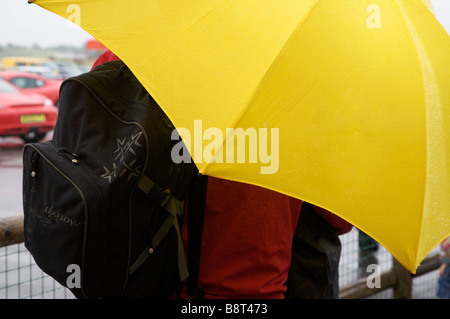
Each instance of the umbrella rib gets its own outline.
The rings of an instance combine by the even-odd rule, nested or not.
[[[254,102],[257,98],[262,90],[263,84],[269,77],[274,67],[278,62],[281,58],[292,40],[297,34],[306,21],[308,20],[312,13],[316,8],[320,1],[321,0],[315,0],[315,2],[302,18],[300,20],[296,27],[295,27],[287,40],[267,70],[259,83],[256,87],[254,91],[250,96],[248,103],[246,103],[246,107],[243,108],[236,118],[234,122],[231,126],[231,128],[236,128],[238,124],[242,119],[251,107]],[[231,130],[225,136],[221,145],[218,152],[212,157],[210,161],[206,163],[202,171],[202,172],[206,172],[208,168],[215,160],[217,154],[219,154],[229,137],[233,134]]]
[[[397,3],[411,35],[413,41],[416,48],[422,71],[422,77],[425,95],[426,115],[427,136],[426,139],[426,163],[425,172],[426,176],[424,188],[424,195],[419,234],[423,234],[424,224],[430,207],[430,190],[439,185],[430,185],[430,182],[434,182],[427,176],[434,173],[439,174],[445,173],[439,169],[446,166],[445,163],[436,167],[436,163],[431,158],[431,154],[435,154],[437,149],[444,144],[442,140],[436,141],[437,136],[436,131],[443,129],[443,123],[438,119],[442,117],[441,107],[442,109],[442,102],[438,94],[434,94],[439,90],[439,88],[431,60],[423,44],[413,23],[407,14],[402,4],[397,0]],[[422,236],[418,237],[416,251],[423,245]],[[414,264],[422,260],[425,256],[416,256],[415,257]],[[449,160],[444,156],[444,162]],[[432,129],[433,133],[429,134]],[[433,138],[433,142],[429,141]]]
[[[302,26],[311,15],[312,11],[316,8],[320,0],[316,0],[316,2],[304,16],[293,30],[293,31],[277,55],[260,81],[259,85],[257,85],[253,94],[251,94],[249,101],[246,106],[241,112],[236,119],[232,127],[235,128],[240,121],[248,111],[253,103],[259,95],[262,89],[264,82],[268,79],[270,74],[274,68],[274,67],[278,62],[281,58],[292,40],[299,31]]]

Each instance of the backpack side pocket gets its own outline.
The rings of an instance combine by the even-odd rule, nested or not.
[[[25,247],[29,250],[38,266],[62,285],[69,288],[77,297],[94,297],[102,295],[104,268],[104,257],[98,253],[104,243],[101,223],[104,207],[101,192],[90,179],[89,174],[79,167],[75,158],[71,159],[54,145],[52,140],[44,143],[26,144],[24,148],[23,188],[24,238]],[[88,265],[86,257],[93,248],[87,245],[87,234],[93,234],[98,237],[89,239],[89,245],[97,245],[95,256],[89,256]],[[93,227],[96,231],[87,231]]]

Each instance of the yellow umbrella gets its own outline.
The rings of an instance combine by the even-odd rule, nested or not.
[[[422,0],[422,1],[428,8],[428,9],[434,13],[434,9],[430,1],[431,0]]]
[[[450,231],[450,38],[422,0],[305,0],[301,1],[233,0],[164,1],[146,0],[96,0],[82,1],[36,0],[37,4],[77,23],[122,59],[130,68],[175,124],[201,172],[211,176],[259,185],[312,203],[334,212],[373,237],[391,252],[412,273],[424,258]],[[178,161],[185,159],[181,144],[172,157]]]

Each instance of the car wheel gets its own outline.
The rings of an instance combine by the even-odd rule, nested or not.
[[[40,141],[45,137],[47,133],[40,133],[31,131],[25,134],[19,136],[25,143],[35,143]]]

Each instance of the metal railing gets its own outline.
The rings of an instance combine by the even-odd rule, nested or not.
[[[374,298],[382,299],[401,298],[435,298],[438,276],[437,269],[440,264],[439,252],[438,247],[426,258],[417,270],[416,274],[412,275],[406,270],[381,246],[377,254],[377,262],[382,270],[380,274],[379,286],[372,288],[367,283],[369,277],[357,275],[361,269],[358,263],[358,230],[354,229],[349,233],[341,236],[342,252],[339,270],[340,274],[340,299],[349,299]],[[71,292],[40,270],[29,253],[25,248],[23,242],[23,215],[19,215],[0,219],[0,299],[22,299],[33,298],[56,299],[74,298]]]
[[[438,269],[441,263],[439,246],[432,250],[416,270],[416,274],[413,275],[400,264],[384,247],[373,241],[377,245],[370,257],[365,256],[364,258],[375,259],[368,262],[361,262],[361,237],[358,229],[354,228],[350,233],[341,236],[342,247],[342,251],[339,270],[340,280],[340,292],[339,297],[342,299],[360,299],[364,298],[383,299],[406,299],[410,298],[419,299],[435,299],[437,290],[438,278],[439,278]],[[370,284],[372,272],[363,272],[369,263],[373,263],[378,266],[379,276],[379,284],[375,287]]]
[[[342,299],[360,299],[369,297],[389,289],[393,289],[393,299],[409,299],[413,298],[413,283],[414,279],[426,274],[439,268],[440,264],[440,260],[439,255],[432,255],[434,256],[427,257],[421,265],[416,274],[412,275],[395,260],[393,260],[393,267],[389,270],[380,274],[380,285],[377,287],[370,287],[367,283],[367,278],[362,278],[355,282],[347,286],[340,288],[340,293],[339,297]],[[433,288],[431,294],[435,291]]]
[[[17,215],[0,219],[0,299],[63,299],[74,298],[71,292],[42,271],[35,263],[31,255],[25,247],[23,243],[23,215]]]

